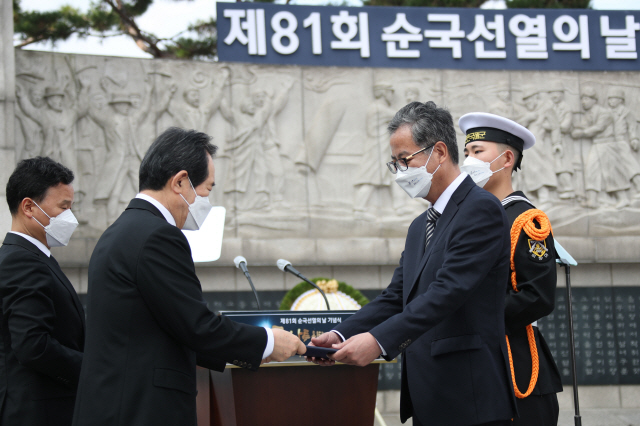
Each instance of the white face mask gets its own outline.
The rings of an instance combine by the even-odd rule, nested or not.
[[[34,201],[34,203],[50,220],[49,225],[45,226],[34,217],[32,218],[43,227],[46,233],[46,239],[48,247],[58,247],[67,246],[74,231],[78,225],[78,222],[71,210],[67,209],[59,215],[52,218]]]
[[[194,203],[190,204],[187,201],[180,193],[180,195],[189,207],[189,212],[182,230],[199,230],[212,208],[212,207],[207,197],[198,196],[189,178],[190,184],[196,196]]]
[[[505,168],[505,167],[495,171],[491,171],[490,165],[504,154],[506,151],[490,162],[485,162],[474,157],[468,156],[460,167],[461,171],[468,173],[479,187],[484,187],[493,174]]]
[[[410,167],[405,171],[398,170],[395,180],[398,185],[412,198],[423,198],[427,196],[430,190],[433,175],[436,173],[440,166],[440,164],[433,173],[427,172],[426,167],[429,162],[431,155],[433,152],[432,150],[427,161],[422,167],[415,168]]]

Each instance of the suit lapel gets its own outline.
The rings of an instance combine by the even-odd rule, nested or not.
[[[85,325],[84,310],[82,306],[76,291],[71,283],[61,269],[59,265],[53,256],[48,257],[42,253],[40,253],[44,258],[45,262],[70,294],[82,323],[84,331]]]
[[[80,302],[78,295],[70,282],[66,276],[62,271],[59,265],[53,256],[47,256],[37,247],[26,239],[19,235],[8,233],[5,238],[3,244],[13,245],[17,245],[39,256],[54,274],[70,294],[80,318],[84,329],[85,323],[84,310]]]
[[[441,238],[452,219],[458,211],[458,206],[450,200],[441,216],[436,223],[436,227],[430,243],[419,262],[416,270],[417,272],[412,280],[410,288],[407,294],[407,300],[421,275],[424,270],[432,252],[435,246],[437,246]],[[426,230],[422,240],[422,244],[424,248],[426,239]]]
[[[416,273],[411,282],[405,301],[405,304],[408,301],[409,297],[426,266],[432,252],[440,241],[451,221],[458,212],[458,205],[466,196],[475,183],[468,175],[452,195],[441,216],[436,223],[436,227],[429,245],[425,252],[424,247],[426,240],[426,214],[424,224],[422,228],[422,236],[420,240],[423,248],[423,255],[417,264]]]

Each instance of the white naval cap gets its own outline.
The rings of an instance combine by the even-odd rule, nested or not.
[[[503,143],[512,146],[521,152],[534,146],[536,139],[532,132],[523,126],[512,120],[493,114],[481,112],[474,112],[463,115],[459,120],[459,126],[466,136],[465,145],[473,141],[489,141],[499,143]]]

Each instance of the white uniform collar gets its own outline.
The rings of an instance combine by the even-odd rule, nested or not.
[[[146,194],[138,193],[135,198],[142,199],[150,203],[160,211],[167,221],[169,223],[176,226],[176,221],[167,208],[158,201],[152,197]]]
[[[22,237],[33,244],[39,249],[48,257],[52,256],[48,247],[38,240],[28,235],[19,232],[13,231],[8,231],[11,233],[18,235]]]
[[[433,206],[437,212],[438,211],[441,215],[443,213],[450,199],[453,194],[463,181],[468,175],[464,172],[461,172],[459,176],[447,187],[436,201]]]

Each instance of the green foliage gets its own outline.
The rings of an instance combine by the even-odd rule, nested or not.
[[[144,31],[138,27],[135,20],[149,9],[154,0],[93,0],[86,14],[69,6],[63,6],[59,10],[46,12],[32,11],[23,11],[20,6],[20,0],[12,0],[14,15],[14,33],[18,35],[20,41],[16,47],[20,48],[33,43],[44,41],[54,43],[65,40],[75,34],[81,37],[95,36],[104,38],[122,35],[130,36],[142,50],[156,57],[212,60],[217,52],[217,33],[215,20],[201,21],[191,25],[184,31],[169,39],[163,39]]]
[[[14,32],[22,35],[24,40],[31,40],[38,41],[47,40],[53,42],[61,40],[65,40],[74,34],[87,35],[90,28],[90,21],[76,9],[69,6],[64,6],[57,11],[40,12],[36,11],[23,12],[19,9],[14,12]]]
[[[584,9],[589,8],[591,0],[506,0],[507,8],[544,8],[567,9],[576,8]]]
[[[305,282],[301,282],[284,295],[279,310],[290,310],[293,303],[298,297],[307,291],[314,289],[314,287]],[[369,303],[369,301],[362,293],[343,282],[339,281],[338,284],[338,290],[353,298],[357,303],[363,306]],[[317,277],[310,280],[316,283],[323,280],[329,281],[329,278]]]

